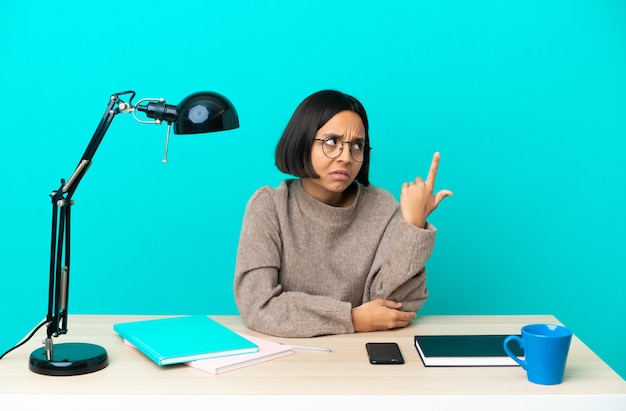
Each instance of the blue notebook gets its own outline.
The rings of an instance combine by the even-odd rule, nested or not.
[[[152,360],[159,365],[166,365],[224,356],[258,352],[258,346],[253,342],[206,316],[198,315],[177,317],[113,324],[113,330]]]

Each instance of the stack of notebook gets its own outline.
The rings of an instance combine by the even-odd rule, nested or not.
[[[182,363],[209,373],[218,374],[288,355],[293,353],[291,347],[259,338],[237,333],[206,316],[196,315],[190,316],[176,317],[114,324],[113,328],[124,340],[127,345],[134,347],[160,366]]]

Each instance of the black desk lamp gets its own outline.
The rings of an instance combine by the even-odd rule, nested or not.
[[[146,124],[161,124],[164,120],[168,124],[163,162],[167,162],[167,154],[171,126],[174,122],[174,134],[196,134],[234,129],[239,127],[238,117],[235,109],[228,99],[218,93],[210,92],[201,92],[190,95],[177,106],[165,104],[165,99],[142,98],[133,106],[134,90],[112,94],[105,112],[86,150],[75,171],[67,182],[62,178],[60,188],[52,192],[52,229],[48,311],[46,319],[47,337],[44,341],[44,346],[30,353],[29,370],[40,374],[58,376],[78,375],[99,371],[108,365],[107,351],[102,346],[86,343],[66,343],[53,345],[52,337],[57,337],[67,333],[68,311],[68,297],[70,274],[70,210],[73,203],[72,196],[91,163],[95,153],[115,115],[122,113],[131,113],[138,122]],[[137,115],[138,111],[144,113],[146,117],[153,120],[142,120]],[[128,103],[121,100],[123,95],[130,95]]]

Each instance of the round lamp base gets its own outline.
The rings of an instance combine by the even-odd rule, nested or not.
[[[97,345],[86,343],[63,343],[54,345],[52,359],[48,360],[46,356],[45,348],[43,347],[32,352],[29,361],[29,369],[35,373],[54,376],[65,376],[80,375],[95,372],[105,368],[108,364],[108,358],[106,350],[102,347]]]

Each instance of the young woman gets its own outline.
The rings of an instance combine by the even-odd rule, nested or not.
[[[275,154],[276,167],[281,171],[299,178],[285,180],[278,188],[262,187],[249,199],[243,220],[238,250],[234,283],[235,300],[242,319],[249,328],[271,335],[287,337],[302,337],[393,329],[408,325],[427,298],[425,264],[433,249],[436,229],[425,220],[444,197],[453,195],[449,190],[433,191],[440,153],[435,153],[426,181],[419,178],[402,185],[399,204],[388,191],[369,185],[370,142],[366,111],[358,100],[338,91],[324,90],[307,97],[297,108],[278,143]]]

